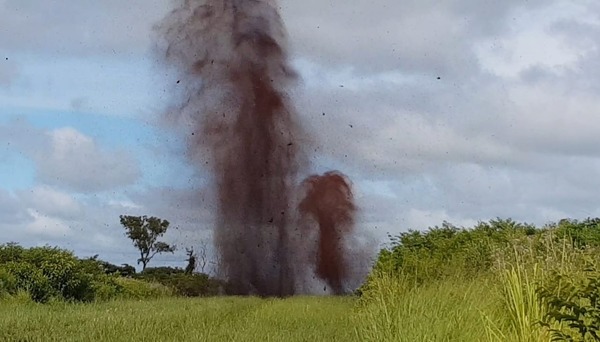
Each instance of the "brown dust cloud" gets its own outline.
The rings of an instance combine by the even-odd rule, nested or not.
[[[216,214],[214,240],[219,262],[219,275],[228,281],[233,295],[288,296],[315,292],[315,283],[319,283],[319,291],[341,295],[352,290],[349,285],[356,276],[354,261],[367,254],[357,246],[351,247],[351,238],[355,231],[355,216],[357,211],[350,180],[338,170],[303,178],[309,168],[306,142],[311,141],[310,134],[303,129],[289,94],[298,76],[289,64],[285,29],[275,0],[181,0],[177,6],[157,27],[164,48],[161,54],[167,64],[177,69],[179,76],[175,106],[169,112],[170,116],[190,127],[189,142],[189,157],[210,170],[215,190]]]

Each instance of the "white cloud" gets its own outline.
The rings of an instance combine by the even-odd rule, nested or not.
[[[372,71],[402,70],[408,73],[450,74],[457,75],[466,72],[472,73],[477,71],[477,61],[470,46],[483,37],[500,33],[505,29],[508,17],[523,7],[536,7],[547,2],[541,1],[511,1],[485,2],[468,0],[434,1],[392,1],[388,0],[364,1],[355,0],[343,2],[314,0],[300,1],[289,0],[281,2],[294,49],[298,53],[320,61],[330,66],[349,64],[357,70]]]
[[[130,0],[126,2],[115,0],[105,0],[101,2],[85,0],[0,0],[0,20],[3,28],[0,34],[0,47],[14,51],[30,51],[36,53],[79,55],[103,54],[108,55],[120,54],[125,55],[146,50],[150,46],[151,28],[154,22],[160,19],[168,9],[169,2],[165,0]]]
[[[29,214],[34,221],[30,223],[25,226],[25,227],[29,233],[41,238],[49,236],[54,237],[66,237],[71,231],[69,227],[65,223],[59,219],[54,218],[46,215],[41,214],[34,209],[28,209]]]
[[[95,140],[72,128],[68,127],[47,131],[35,127],[26,122],[20,121],[12,121],[5,125],[0,125],[0,141],[15,150],[23,153],[35,162],[37,177],[44,184],[66,188],[80,192],[91,192],[108,190],[118,187],[132,184],[141,176],[137,159],[128,151],[116,149],[106,149],[98,145]]]
[[[76,217],[81,215],[82,209],[80,204],[72,195],[59,191],[48,186],[37,186],[29,190],[18,191],[18,195],[26,206],[34,208],[36,211],[41,212],[45,215],[49,215],[54,217],[65,218]]]
[[[415,227],[411,229],[422,229],[425,227],[441,226],[442,222],[448,222],[458,227],[471,227],[478,223],[472,219],[467,219],[451,216],[444,210],[435,210],[431,211],[412,208],[409,211],[406,216],[406,225],[409,227]]]
[[[36,158],[40,167],[38,171],[41,180],[49,184],[63,185],[78,191],[99,191],[129,184],[135,181],[140,175],[136,159],[128,152],[116,150],[107,151],[97,145],[94,140],[72,128],[63,128],[49,132],[51,148],[48,155],[37,155]]]

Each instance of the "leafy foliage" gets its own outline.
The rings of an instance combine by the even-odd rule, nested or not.
[[[149,282],[156,282],[174,289],[176,295],[188,297],[213,296],[218,295],[224,286],[222,282],[216,279],[212,278],[205,274],[197,273],[188,273],[184,270],[180,268],[164,267],[159,267],[155,268],[148,268],[136,277]]]
[[[585,277],[576,280],[571,275],[556,274],[553,281],[539,290],[541,296],[547,304],[548,312],[542,324],[550,330],[554,341],[587,341],[591,338],[596,341],[600,341],[600,274],[593,266],[585,271]],[[561,330],[555,326],[564,326]]]
[[[140,258],[136,261],[141,264],[144,271],[151,259],[157,254],[169,252],[173,253],[176,247],[157,240],[166,233],[169,226],[169,222],[156,217],[138,216],[130,216],[120,215],[120,221],[126,231],[126,236],[133,241],[134,246],[140,251]]]
[[[387,279],[398,279],[410,291],[423,291],[437,284],[460,279],[475,279],[479,282],[490,281],[497,300],[497,309],[502,320],[486,319],[489,340],[548,341],[551,337],[556,341],[581,341],[600,340],[600,272],[596,271],[600,265],[600,218],[589,218],[581,221],[566,219],[540,227],[508,220],[498,219],[480,223],[470,228],[459,228],[445,222],[439,227],[434,227],[424,231],[409,231],[392,238],[389,248],[381,250],[373,271],[366,283],[361,288],[358,294],[372,302],[372,298],[388,299],[378,296],[386,292],[376,285]]]
[[[482,222],[470,229],[457,227],[445,221],[441,227],[436,226],[426,231],[409,230],[396,237],[392,237],[391,248],[383,249],[380,253],[375,266],[375,270],[396,274],[401,274],[418,284],[431,280],[439,279],[454,276],[472,276],[486,272],[491,269],[498,247],[505,246],[515,238],[533,235],[541,231],[531,225],[518,223],[512,220],[497,219],[489,222]]]
[[[575,247],[579,248],[592,247],[596,247],[600,246],[600,218],[588,218],[581,221],[569,219],[560,220],[557,224],[549,225],[556,230],[558,238],[566,238],[570,240]]]
[[[127,264],[123,264],[120,266],[115,265],[109,262],[98,259],[98,255],[94,256],[84,260],[84,262],[87,262],[92,269],[98,268],[102,270],[102,272],[108,275],[116,275],[124,277],[130,277],[136,274],[135,267]]]
[[[71,252],[57,248],[45,247],[38,247],[26,249],[15,244],[0,245],[0,268],[4,274],[2,283],[11,284],[3,286],[8,294],[14,294],[19,291],[27,291],[33,300],[39,302],[45,302],[54,297],[70,300],[81,301],[92,301],[95,297],[95,291],[99,284],[106,283],[107,279],[101,269],[76,258]]]

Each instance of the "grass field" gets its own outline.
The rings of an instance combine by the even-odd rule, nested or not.
[[[25,299],[0,302],[0,341],[345,341],[524,341],[538,341],[517,337],[508,324],[507,313],[502,309],[502,295],[483,279],[451,280],[413,289],[401,280],[382,277],[375,283],[370,296],[359,299],[355,297],[298,297],[286,299],[265,299],[242,297],[225,297],[198,299],[170,298],[136,301],[121,300],[91,304],[71,304],[63,302],[36,304]]]
[[[301,297],[282,300],[270,299],[223,297],[204,299],[167,299],[136,301],[118,301],[93,304],[77,304],[55,303],[43,305],[31,303],[0,302],[0,341],[351,341],[356,340],[351,314],[356,307],[356,300],[352,298],[312,297]]]
[[[543,315],[535,297],[531,281],[523,278],[523,269],[505,273],[505,278],[452,278],[417,287],[402,278],[381,276],[372,281],[368,292],[362,297],[297,297],[285,299],[263,299],[247,297],[222,297],[198,299],[169,297],[160,299],[120,300],[87,304],[76,304],[59,301],[38,305],[23,295],[0,301],[0,341],[324,341],[328,341],[475,342],[483,341],[504,342],[533,342],[550,341],[550,337],[535,324]]]
[[[462,342],[549,342],[553,340],[593,341],[600,325],[599,311],[600,255],[598,247],[577,247],[573,240],[556,239],[553,231],[514,238],[514,231],[504,228],[495,247],[476,235],[482,232],[455,232],[448,230],[434,230],[427,236],[412,233],[406,237],[406,246],[382,256],[382,260],[361,289],[362,297],[297,297],[285,299],[265,299],[244,297],[181,298],[155,284],[137,280],[119,278],[118,283],[122,288],[117,297],[102,297],[89,304],[74,304],[59,296],[50,297],[47,304],[36,304],[23,286],[16,291],[9,273],[0,274],[0,291],[3,285],[7,290],[0,292],[0,341],[293,341]],[[469,262],[477,256],[487,256],[487,264]],[[600,218],[596,229],[593,241],[600,241]],[[384,268],[398,264],[404,268],[398,270]]]
[[[502,285],[511,283],[494,281],[490,278],[448,279],[425,286],[414,287],[401,278],[382,276],[371,282],[370,291],[363,297],[297,297],[285,299],[263,299],[247,297],[185,298],[171,298],[136,300],[120,300],[87,304],[76,304],[59,301],[46,304],[35,304],[23,296],[0,302],[0,341],[317,341],[421,341],[444,342],[448,341],[467,342],[491,341],[498,342],[527,342],[550,341],[530,323],[541,317],[535,310],[538,306],[521,298],[527,294],[522,279],[514,288],[515,294],[507,297]],[[511,312],[523,313],[512,319]]]

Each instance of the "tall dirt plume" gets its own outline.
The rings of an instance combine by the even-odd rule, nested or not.
[[[286,92],[297,77],[287,61],[285,31],[274,0],[183,0],[158,27],[164,46],[166,61],[177,68],[181,75],[177,85],[182,87],[180,105],[171,111],[172,119],[183,122],[188,129],[190,158],[211,169],[217,195],[216,226],[214,232],[215,245],[219,254],[220,274],[228,280],[234,294],[255,294],[265,296],[288,296],[299,292],[297,285],[308,272],[297,265],[311,264],[308,255],[299,250],[307,245],[293,243],[298,234],[298,228],[306,216],[313,215],[320,225],[319,261],[315,271],[338,292],[346,275],[339,241],[344,232],[335,230],[342,226],[349,233],[354,211],[349,186],[331,174],[322,178],[310,178],[304,183],[312,186],[302,203],[300,213],[297,206],[298,174],[308,166],[301,147],[305,134],[296,121],[297,116]],[[344,202],[340,205],[330,203],[338,199]],[[347,209],[342,215],[340,207]]]

